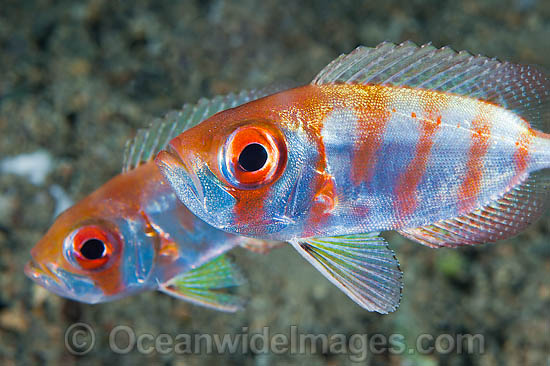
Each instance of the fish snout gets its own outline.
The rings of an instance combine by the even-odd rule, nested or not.
[[[24,267],[24,272],[26,276],[38,284],[48,289],[54,291],[56,288],[58,293],[63,287],[61,282],[58,277],[48,266],[38,262],[34,259],[29,260]]]
[[[178,197],[182,202],[187,204],[189,200],[199,200],[201,190],[201,186],[198,180],[197,174],[189,160],[188,154],[175,146],[171,142],[166,149],[160,152],[156,157],[155,162],[166,181],[168,182]]]
[[[31,260],[26,263],[26,264],[24,268],[24,272],[26,276],[33,280],[40,277],[43,273],[42,269],[38,267],[34,261],[35,260]]]
[[[24,273],[37,284],[51,292],[62,297],[69,298],[77,301],[92,304],[105,301],[107,300],[102,290],[96,287],[93,282],[88,277],[68,272],[52,263],[43,263],[32,259],[24,266]],[[116,296],[111,297],[116,299]]]
[[[182,155],[177,147],[174,146],[172,142],[166,147],[166,149],[159,152],[156,157],[155,162],[161,171],[162,172],[168,172],[176,168],[184,169],[188,175],[189,171],[184,162]]]

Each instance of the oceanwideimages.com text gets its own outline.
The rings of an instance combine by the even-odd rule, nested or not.
[[[315,334],[302,332],[297,325],[290,326],[287,333],[272,332],[270,327],[264,327],[258,331],[253,332],[247,327],[242,327],[239,332],[229,334],[187,333],[172,334],[164,333],[154,334],[136,332],[132,327],[125,325],[117,325],[111,329],[108,335],[108,343],[110,351],[119,354],[127,354],[134,351],[143,354],[245,354],[249,353],[262,354],[319,354],[348,355],[353,362],[365,361],[370,354],[381,354],[385,353],[396,354],[447,354],[451,353],[464,354],[483,354],[485,345],[484,336],[480,334],[419,334],[412,341],[401,334],[362,333],[348,334],[339,333],[329,334],[319,333]],[[65,346],[71,354],[84,355],[92,351],[96,346],[96,331],[87,323],[75,323],[68,327],[65,333]]]

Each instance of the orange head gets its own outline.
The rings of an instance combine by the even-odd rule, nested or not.
[[[289,237],[302,230],[313,202],[319,179],[322,174],[319,169],[320,153],[318,147],[318,136],[312,131],[303,128],[303,111],[297,110],[293,101],[302,100],[305,106],[310,98],[307,87],[275,94],[219,113],[202,122],[197,126],[184,132],[172,140],[166,150],[159,153],[155,161],[167,181],[172,187],[178,197],[192,212],[213,226],[234,233],[269,239],[273,233],[277,233],[277,239],[285,239],[285,230]]]
[[[56,294],[84,302],[95,303],[114,299],[155,286],[150,278],[155,256],[155,237],[147,235],[146,224],[136,208],[136,198],[132,199],[126,176],[120,175],[60,215],[49,230],[31,251],[32,260],[25,266],[25,273],[33,280]]]

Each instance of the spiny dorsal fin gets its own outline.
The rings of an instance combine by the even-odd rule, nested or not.
[[[410,239],[431,247],[452,247],[481,244],[509,238],[517,234],[539,218],[548,206],[550,189],[550,169],[534,172],[523,182],[514,187],[500,198],[482,208],[456,218],[440,221],[433,224],[415,228],[398,230],[400,233]]]
[[[342,55],[329,64],[313,79],[312,84],[347,83],[375,84],[426,89],[460,95],[483,100],[512,110],[527,120],[532,126],[545,132],[550,132],[550,79],[535,66],[513,64],[482,56],[475,56],[465,51],[456,52],[449,47],[436,48],[430,44],[419,46],[411,42],[405,42],[399,45],[385,42],[374,48],[359,47],[347,55]]]
[[[299,239],[290,242],[300,254],[348,296],[367,311],[374,311],[384,314],[395,311],[400,304],[402,284],[402,276],[397,259],[393,251],[389,249],[385,240],[376,233],[370,233],[335,237]]]
[[[217,96],[212,99],[201,99],[195,104],[186,104],[178,111],[172,111],[166,114],[164,118],[157,118],[146,128],[139,129],[134,138],[127,141],[124,154],[123,167],[122,171],[126,172],[152,160],[158,152],[164,148],[168,143],[172,139],[185,130],[191,128],[207,118],[217,113],[226,109],[232,108],[251,101],[274,93],[280,90],[281,85],[276,85],[257,90],[243,91],[239,93],[233,93],[223,96]]]
[[[208,262],[197,268],[177,276],[162,284],[159,289],[163,292],[180,299],[191,302],[195,304],[212,308],[220,311],[233,312],[242,309],[246,301],[237,295],[222,291],[222,290],[238,286],[246,283],[245,277],[234,263],[227,256],[223,255]]]

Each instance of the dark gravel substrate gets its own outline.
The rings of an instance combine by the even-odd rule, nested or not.
[[[231,355],[183,354],[154,352],[145,356],[136,351],[120,356],[109,349],[109,332],[117,325],[129,325],[139,334],[253,334],[268,326],[271,333],[290,334],[294,324],[299,333],[334,334],[402,335],[412,348],[419,334],[481,334],[484,338],[484,352],[463,351],[397,354],[367,349],[366,361],[373,365],[547,365],[550,358],[550,253],[548,216],[515,239],[475,248],[456,250],[431,250],[391,234],[387,236],[400,259],[406,277],[402,306],[395,314],[383,316],[362,311],[287,246],[263,256],[240,249],[234,253],[250,279],[250,303],[245,311],[232,315],[205,310],[156,293],[143,294],[112,303],[92,306],[64,300],[35,286],[22,273],[30,249],[52,223],[56,200],[50,191],[53,184],[59,186],[76,202],[119,171],[124,141],[153,118],[186,102],[244,88],[260,87],[281,79],[306,84],[328,61],[360,44],[373,46],[384,40],[398,42],[409,39],[419,43],[431,42],[523,63],[534,63],[550,68],[550,0],[490,0],[444,1],[434,0],[370,1],[160,1],[27,1],[2,0],[0,11],[0,159],[44,150],[54,161],[44,181],[34,185],[28,178],[4,173],[0,174],[0,365],[116,364],[121,365],[151,364],[182,365],[217,364],[254,365],[347,365],[357,359],[353,353],[342,355],[336,349],[298,354],[288,351],[281,354],[241,351]],[[86,356],[74,356],[64,348],[64,329],[78,321],[89,323],[96,331],[96,346]]]

